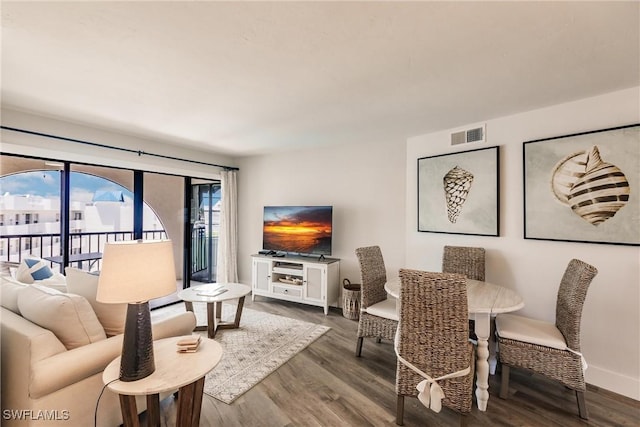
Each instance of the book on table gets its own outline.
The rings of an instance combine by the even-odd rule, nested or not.
[[[177,343],[177,352],[193,352],[197,351],[197,349],[201,341],[201,335],[193,335],[186,338],[180,339]]]

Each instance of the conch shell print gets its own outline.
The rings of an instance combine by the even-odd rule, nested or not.
[[[474,178],[473,174],[456,166],[448,171],[443,180],[444,189],[446,201],[448,218],[451,223],[456,223],[457,219],[460,214],[462,207],[466,200]]]
[[[593,146],[590,150],[574,153],[562,159],[553,170],[551,182],[553,192],[557,199],[568,206],[579,216],[595,226],[611,218],[628,203],[630,192],[630,186],[623,172],[616,166],[602,160],[597,146]]]

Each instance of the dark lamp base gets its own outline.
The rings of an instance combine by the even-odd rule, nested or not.
[[[129,382],[138,380],[147,377],[155,371],[153,348],[153,341],[149,305],[147,301],[142,303],[128,303],[124,335],[119,379],[125,382]]]

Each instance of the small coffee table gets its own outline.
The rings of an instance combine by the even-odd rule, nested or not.
[[[208,338],[214,338],[218,329],[233,329],[239,327],[245,296],[251,293],[251,287],[238,283],[213,283],[211,284],[201,285],[184,289],[178,293],[178,297],[184,301],[187,310],[193,312],[193,302],[203,302],[207,303],[207,326],[198,326],[195,330],[208,330]],[[233,322],[223,322],[221,318],[222,312],[222,302],[233,299],[238,299],[238,301],[235,318]]]

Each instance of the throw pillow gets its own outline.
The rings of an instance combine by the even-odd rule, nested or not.
[[[29,284],[33,284],[35,280],[44,280],[53,276],[53,272],[45,261],[39,258],[29,257],[25,257],[21,262],[17,270],[16,276],[19,281]]]
[[[127,303],[117,304],[109,304],[97,302],[96,298],[99,276],[86,271],[71,267],[65,268],[67,287],[67,292],[83,296],[91,305],[98,319],[102,325],[108,337],[124,333],[124,328],[126,319]]]
[[[25,289],[28,285],[23,284],[11,279],[10,277],[0,276],[1,283],[0,288],[0,305],[5,308],[17,314],[20,314],[18,306],[18,296],[21,291]]]
[[[106,339],[105,332],[88,301],[82,296],[63,293],[45,286],[31,285],[20,291],[18,297],[18,307],[22,316],[26,319],[54,333],[57,337],[68,350]]]

